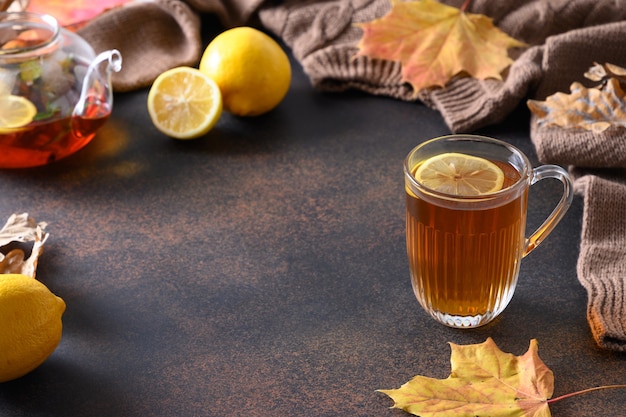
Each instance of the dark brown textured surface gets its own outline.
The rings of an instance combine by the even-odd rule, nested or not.
[[[39,265],[38,277],[67,302],[63,339],[58,349],[38,370],[21,379],[0,385],[0,416],[88,416],[403,416],[377,388],[396,388],[418,373],[443,379],[449,372],[449,341],[462,344],[483,342],[489,335],[505,351],[524,354],[532,337],[539,340],[539,354],[556,375],[555,396],[596,385],[626,383],[626,356],[597,349],[585,321],[586,295],[575,276],[583,202],[578,199],[550,237],[523,262],[517,294],[501,318],[491,325],[472,331],[447,329],[425,315],[412,294],[405,252],[402,159],[417,142],[448,132],[439,115],[421,105],[359,94],[324,95],[312,90],[296,63],[294,80],[287,98],[275,111],[257,118],[236,118],[226,114],[206,139],[180,143],[162,136],[150,124],[145,105],[147,91],[116,95],[114,116],[88,148],[54,165],[40,169],[0,172],[0,215],[26,211],[40,221],[47,221],[51,236]],[[612,390],[566,400],[550,406],[554,417],[626,416],[626,391]],[[503,124],[480,132],[516,144],[537,163],[528,135],[528,113],[521,108]],[[532,189],[529,222],[534,227],[550,211],[560,193],[558,185],[541,183]]]

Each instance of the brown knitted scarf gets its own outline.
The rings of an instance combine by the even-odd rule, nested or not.
[[[199,37],[200,13],[216,14],[225,27],[250,23],[252,19],[281,38],[288,45],[315,87],[329,92],[355,89],[405,100],[412,100],[412,90],[401,81],[399,64],[354,57],[361,32],[353,23],[369,21],[389,11],[390,0],[301,1],[265,2],[261,0],[155,0],[151,2],[137,2],[102,15],[80,32],[98,50],[118,48],[124,57],[124,70],[114,78],[116,90],[121,91],[147,86],[164,69],[179,65],[195,65],[203,46]],[[626,66],[626,0],[600,2],[596,0],[474,0],[468,12],[487,14],[504,32],[531,45],[516,59],[504,81],[461,78],[453,80],[447,87],[419,94],[419,99],[440,112],[452,132],[468,132],[501,121],[522,102],[529,98],[540,100],[557,91],[568,92],[572,81],[582,81],[584,72],[596,62]],[[531,137],[541,161],[569,166],[576,175],[576,189],[585,199],[580,252],[577,269],[579,280],[588,292],[588,319],[594,338],[601,347],[626,352],[626,130],[611,129],[601,134],[571,130],[541,127],[531,118]],[[459,7],[463,0],[441,0],[447,4]]]

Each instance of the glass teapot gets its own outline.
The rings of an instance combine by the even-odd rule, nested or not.
[[[22,168],[44,165],[73,154],[92,140],[96,132],[107,120],[112,110],[113,94],[111,83],[111,73],[120,71],[122,59],[118,50],[112,50],[96,54],[89,44],[78,35],[60,27],[56,19],[49,15],[26,12],[0,12],[0,168]]]

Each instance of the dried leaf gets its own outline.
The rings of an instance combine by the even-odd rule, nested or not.
[[[590,80],[599,82],[603,84],[607,82],[610,78],[614,78],[618,79],[623,89],[626,84],[626,69],[610,63],[601,64],[594,62],[594,65],[583,75]]]
[[[527,104],[530,109],[538,118],[538,125],[558,126],[565,128],[580,128],[596,132],[601,132],[611,127],[626,127],[626,96],[617,78],[611,78],[605,83],[603,88],[587,88],[575,81],[570,87],[571,94],[567,94],[558,92],[550,96],[544,101],[529,100]]]
[[[38,223],[26,213],[11,215],[2,229],[0,229],[0,274],[19,273],[35,278],[37,264],[38,258],[43,251],[43,246],[49,235],[44,229],[48,225],[43,222]]]
[[[390,390],[379,390],[394,399],[394,408],[398,408],[415,415],[426,417],[454,416],[463,417],[550,417],[548,399],[553,395],[554,383],[553,374],[538,356],[538,345],[536,340],[532,339],[528,350],[523,356],[516,356],[501,351],[489,337],[484,343],[462,346],[451,343],[451,375],[445,379],[434,379],[418,375],[398,389]]]
[[[508,48],[525,46],[525,44],[512,38],[493,25],[492,19],[483,15],[466,13],[459,9],[442,4],[434,0],[401,1],[391,0],[392,7],[389,13],[381,18],[370,22],[357,24],[363,31],[363,35],[358,45],[359,49],[357,56],[367,56],[377,59],[399,61],[402,65],[402,73],[403,81],[410,83],[416,96],[422,89],[433,87],[444,87],[452,77],[459,75],[468,75],[477,79],[502,78],[501,74],[513,61],[508,55]]]

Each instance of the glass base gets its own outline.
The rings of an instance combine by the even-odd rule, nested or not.
[[[490,315],[460,316],[456,316],[444,313],[436,312],[431,312],[432,317],[436,320],[445,325],[449,327],[456,328],[474,328],[482,326],[492,321],[497,315],[495,314]]]

